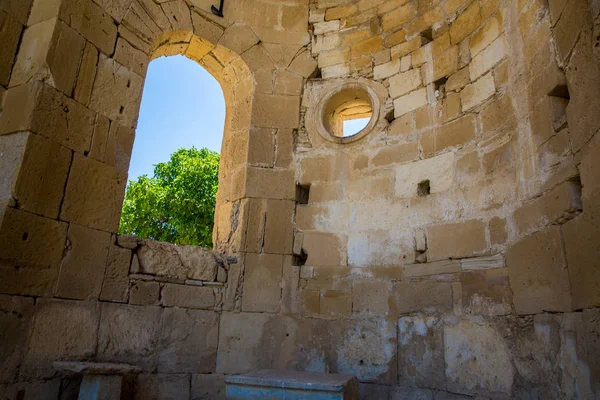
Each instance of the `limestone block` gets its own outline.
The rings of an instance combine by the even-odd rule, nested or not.
[[[192,374],[191,391],[191,399],[194,400],[206,399],[225,400],[225,377],[221,374]]]
[[[0,292],[7,294],[12,294],[49,297],[53,296],[55,286],[59,271],[58,267],[54,267],[45,269],[27,268],[21,268],[17,269],[12,266],[10,261],[8,262],[4,261],[4,266],[0,267]]]
[[[399,44],[391,48],[391,58],[394,59],[403,57],[420,48],[425,44],[425,42],[422,36],[419,35],[414,38],[408,41]]]
[[[57,267],[61,260],[65,244],[67,229],[67,224],[44,218],[27,212],[7,207],[0,214],[0,242],[3,246],[0,250],[0,257],[7,265],[45,269]]]
[[[450,92],[451,91],[456,91],[461,89],[470,83],[470,74],[468,68],[464,68],[449,76],[446,85],[446,90]]]
[[[183,279],[189,278],[194,280],[213,281],[216,276],[218,263],[214,254],[210,251],[197,246],[178,246],[166,243],[157,242],[150,240],[143,240],[140,248],[137,253],[140,263],[141,272],[146,274]]]
[[[506,220],[498,217],[495,217],[490,220],[489,225],[490,237],[490,241],[492,245],[501,245],[506,243],[508,236],[506,224]]]
[[[164,310],[163,327],[161,334],[158,367],[159,373],[214,373],[216,368],[217,349],[219,326],[219,315],[213,312],[207,311],[187,310],[176,308],[169,308]]]
[[[52,364],[55,361],[79,359],[83,359],[93,356],[96,350],[97,334],[97,328],[100,315],[100,308],[95,304],[39,299],[36,308],[36,314],[33,326],[27,354],[22,373],[28,377],[48,378],[54,375]]]
[[[20,22],[21,24],[26,25],[28,17],[33,1],[34,0],[4,0],[0,2],[0,10],[4,11],[13,18]]]
[[[286,200],[291,200],[295,199],[295,187],[294,170],[271,169],[248,167],[246,171],[246,180],[244,184],[244,189],[245,197],[254,198],[266,198]]]
[[[374,53],[380,51],[383,47],[383,41],[381,36],[374,36],[355,44],[351,48],[351,58],[356,59],[365,56],[369,56],[369,64],[370,62],[370,56]]]
[[[489,46],[504,30],[504,12],[499,12],[486,22],[477,33],[472,36],[469,42],[470,50],[472,56],[475,57],[483,50]]]
[[[574,217],[582,210],[581,187],[578,183],[567,181],[557,186],[550,191],[532,201],[527,203],[515,211],[514,217],[519,234],[524,235],[551,223],[568,221]]]
[[[452,291],[451,283],[428,281],[420,282],[406,282],[394,284],[393,293],[398,314],[406,314],[416,312],[442,312],[451,310],[453,306]]]
[[[60,393],[67,395],[69,394],[67,384],[65,384],[65,387],[61,393],[61,379],[53,379],[51,380],[37,380],[12,384],[0,384],[0,392],[7,398],[11,399],[22,398],[25,400],[53,400],[59,397]],[[76,397],[79,389],[79,383],[77,383],[77,391],[73,392]]]
[[[396,167],[396,177],[395,196],[402,198],[414,198],[417,194],[418,184],[425,180],[429,180],[430,184],[430,193],[441,193],[451,188],[455,180],[455,169],[456,161],[453,153],[446,153],[436,157],[399,166]]]
[[[392,391],[390,399],[395,400],[413,399],[416,400],[433,400],[434,392],[429,389],[421,389],[406,387],[401,387],[397,386],[392,389]],[[445,394],[441,392],[436,392],[436,396],[439,396],[440,399],[446,399],[445,397],[441,397]],[[458,400],[460,395],[455,395],[452,397],[447,399],[450,400]]]
[[[32,298],[14,296],[0,295],[0,382],[12,382],[16,378],[18,371],[26,352],[27,342],[34,310],[34,302]]]
[[[34,81],[8,90],[6,97],[4,110],[0,119],[0,134],[4,134],[21,131],[30,131],[49,138],[68,148],[82,153],[89,150],[93,129],[95,116],[93,112],[65,96],[50,86],[38,81]]]
[[[128,42],[122,38],[119,38],[117,42],[114,57],[115,60],[119,63],[140,76],[145,77],[148,64],[148,55],[144,52],[137,49]]]
[[[113,18],[119,23],[121,22],[133,0],[98,0],[97,4],[102,8]]]
[[[340,237],[334,234],[315,232],[305,232],[304,235],[303,249],[308,256],[307,265],[316,266],[337,266],[345,264],[346,254],[346,248],[345,237]]]
[[[474,320],[464,319],[455,324],[445,324],[444,329],[444,337],[446,372],[449,390],[470,393],[478,389],[509,394],[510,395],[515,378],[515,370],[512,363],[508,347],[502,335],[491,324]]]
[[[469,114],[465,116],[449,123],[443,125],[439,130],[436,136],[436,151],[440,152],[450,147],[461,146],[466,144],[472,140],[477,136],[475,115]]]
[[[400,26],[414,18],[417,11],[415,7],[412,3],[408,3],[389,12],[382,16],[382,25],[384,31],[388,31],[396,27]]]
[[[564,263],[564,255],[562,250],[560,228],[555,226],[527,237],[513,245],[506,253],[506,262],[508,267],[511,286],[514,296],[514,303],[516,310],[519,314],[531,314],[546,311],[571,311],[571,297],[568,272]]]
[[[219,40],[223,34],[224,28],[208,20],[198,13],[192,10],[192,22],[194,29],[194,33],[201,38],[206,40],[214,44],[218,43]]]
[[[400,318],[398,322],[398,361],[399,385],[403,386],[445,389],[445,368],[443,334],[443,321],[436,317],[418,315]]]
[[[160,292],[160,283],[152,281],[147,282],[143,281],[136,281],[131,285],[129,300],[129,304],[136,305],[154,305],[158,304]]]
[[[457,71],[459,67],[459,50],[458,46],[453,46],[439,55],[434,58],[433,63],[433,75],[426,76],[431,79],[426,79],[425,82],[427,84],[437,81],[450,75]]]
[[[415,259],[414,242],[414,238],[411,231],[398,229],[393,231],[382,230],[350,232],[348,236],[348,264],[352,266],[363,267],[375,265],[378,266],[390,266],[414,263]]]
[[[516,125],[516,114],[511,96],[504,96],[499,99],[491,103],[481,111],[482,133],[485,135],[504,130],[513,129]],[[545,114],[545,118],[547,118],[548,114]]]
[[[73,98],[77,101],[86,106],[89,104],[94,81],[95,80],[99,53],[96,47],[88,41],[85,46],[74,92]]]
[[[108,303],[103,303],[102,308],[102,315],[99,326],[97,356],[98,360],[130,364],[138,366],[146,370],[152,370],[157,367],[156,352],[160,337],[162,308],[147,306],[143,307]]]
[[[0,52],[0,85],[4,86],[8,86],[11,73],[16,56],[23,27],[17,20],[4,12],[0,11],[0,41],[2,44],[2,52]]]
[[[427,227],[428,249],[427,254],[429,260],[433,261],[451,258],[468,258],[482,253],[487,249],[487,245],[485,231],[485,224],[480,220],[470,220],[462,222]]]
[[[125,67],[113,59],[108,58],[101,53],[99,60],[97,73],[93,88],[89,107],[105,116],[113,121],[119,122],[122,126],[132,127],[136,127],[143,84],[143,78]]]
[[[400,97],[394,100],[394,112],[395,118],[401,117],[401,116],[417,109],[427,104],[428,103],[427,96],[427,92],[426,88],[421,88],[410,93],[406,95]]]
[[[434,275],[451,274],[460,272],[460,262],[453,260],[444,260],[442,261],[430,262],[422,264],[411,264],[403,266],[403,276],[406,278],[410,278],[428,276]]]
[[[257,94],[255,97],[253,111],[253,122],[256,126],[270,128],[297,128],[299,120],[300,100],[299,96],[285,96],[279,95]]]
[[[336,319],[342,317],[349,317],[352,313],[352,297],[350,293],[340,290],[325,290],[320,293],[319,308],[319,313],[322,317],[327,318]]]
[[[252,313],[227,313],[222,314],[220,326],[217,366],[217,373],[238,374],[270,367],[273,349],[268,343],[269,342],[267,327],[269,323],[273,323],[276,317],[268,314]]]
[[[13,198],[20,204],[18,208],[51,218],[57,218],[71,159],[71,151],[43,137],[26,132],[19,133],[0,137],[0,170],[4,171],[0,181],[0,192],[3,199]]]
[[[481,104],[495,94],[496,89],[494,80],[492,74],[489,73],[473,83],[466,86],[461,93],[461,101],[463,112],[466,112]]]
[[[469,67],[471,81],[475,81],[501,61],[507,54],[507,45],[505,36],[501,35],[485,49],[481,53],[474,57]]]
[[[248,26],[242,25],[233,25],[224,31],[223,35],[219,41],[219,45],[223,46],[237,54],[241,54],[259,42],[259,39],[253,31]]]
[[[104,278],[107,258],[109,250],[111,235],[108,233],[87,228],[73,224],[70,224],[67,236],[68,244],[61,266],[56,291],[57,297],[76,299],[98,298]]]
[[[496,316],[497,315],[505,315],[511,313],[512,294],[509,283],[508,272],[505,268],[483,271],[477,271],[463,272],[461,275],[462,309],[466,314]]]
[[[578,7],[574,4],[570,2],[565,2],[564,8],[554,27],[553,32],[559,57],[562,61],[566,60],[576,43],[578,34],[583,27],[585,27],[587,21],[586,8],[584,7]]]
[[[179,307],[197,309],[213,309],[215,305],[215,294],[213,288],[207,287],[173,284],[165,284],[162,289],[161,294],[161,305],[169,307]]]
[[[304,51],[294,57],[289,66],[289,71],[296,73],[306,78],[311,77],[315,72],[318,66],[318,64],[310,54],[308,51]]]
[[[136,379],[134,400],[159,400],[166,399],[189,398],[190,394],[190,378],[188,374],[141,374]]]
[[[279,306],[281,296],[282,278],[283,256],[271,254],[257,254],[247,253],[246,258],[244,288],[242,307],[243,312],[278,312]]]
[[[374,71],[374,78],[378,80],[388,78],[400,72],[401,60],[399,58],[394,60],[375,66]]]
[[[420,87],[422,83],[421,78],[421,73],[419,69],[412,69],[412,70],[392,76],[389,80],[390,85],[389,90],[391,98],[397,98],[406,94]]]
[[[481,18],[479,2],[473,2],[467,9],[460,13],[457,19],[451,24],[450,33],[452,44],[456,44],[460,42],[478,28],[481,24]]]
[[[301,76],[288,72],[287,70],[279,69],[276,74],[275,78],[274,89],[274,94],[293,95],[301,95],[303,87],[303,79]]]
[[[267,200],[267,206],[266,221],[264,243],[264,250],[266,253],[281,254],[291,254],[293,242],[293,216],[295,208],[295,202],[283,200]]]
[[[570,65],[566,70],[570,99],[567,109],[567,116],[573,151],[576,152],[583,147],[592,136],[596,132],[600,129],[600,103],[593,100],[593,93],[598,90],[600,83],[600,69],[598,66],[598,60],[592,52],[592,47],[589,42],[590,38],[590,33],[586,30],[584,30],[571,58]]]
[[[396,362],[397,348],[396,326],[394,321],[390,321],[382,317],[374,317],[369,319],[349,320],[340,320],[332,322],[330,326],[331,338],[331,351],[338,356],[331,370],[332,372],[357,376],[360,381],[388,384],[396,381],[394,366]]]
[[[327,35],[318,35],[313,37],[312,48],[312,55],[315,56],[321,52],[335,49],[339,46],[340,42],[340,33],[332,33]]]
[[[27,83],[33,80],[41,80],[71,97],[77,78],[77,74],[85,43],[85,39],[74,30],[57,18],[53,18],[28,27],[24,33],[20,48],[11,79],[11,86],[16,86]]]
[[[600,282],[599,278],[600,274],[599,257],[600,249],[597,244],[600,237],[600,221],[598,217],[598,213],[591,210],[590,214],[586,211],[585,213],[563,225],[562,230],[567,260],[568,270],[573,300],[573,309],[579,309],[597,307],[600,302]]]
[[[61,211],[61,219],[92,228],[115,233],[118,229],[125,188],[127,180],[127,175],[118,171],[114,168],[76,153],[73,160],[68,181],[64,200]]]
[[[117,36],[117,27],[113,19],[91,0],[66,0],[61,3],[59,14],[59,18],[67,23],[84,37],[95,45],[102,52],[109,55],[113,53]]]
[[[100,300],[107,301],[125,303],[128,301],[129,281],[128,277],[131,263],[131,252],[130,250],[111,245],[108,256],[104,279],[102,285],[102,289],[100,295]]]
[[[353,297],[352,306],[354,312],[365,313],[370,313],[376,315],[386,315],[389,311],[389,285],[387,282],[373,281],[356,281],[353,286]]]
[[[419,158],[419,150],[416,143],[411,143],[409,144],[402,144],[383,148],[373,157],[372,164],[375,166],[383,166],[395,163],[405,163]]]

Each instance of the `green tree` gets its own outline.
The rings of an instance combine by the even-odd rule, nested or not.
[[[140,176],[137,181],[129,181],[124,202],[120,225],[120,233],[183,245],[197,245],[212,248],[212,236],[218,179],[219,154],[204,148],[199,150],[194,147],[190,149],[180,149],[172,154],[168,162],[155,164],[153,177]]]

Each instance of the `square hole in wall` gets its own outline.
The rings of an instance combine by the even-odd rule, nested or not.
[[[297,185],[296,188],[296,202],[299,204],[308,204],[310,195],[310,185]]]
[[[421,181],[418,185],[418,189],[417,192],[419,196],[425,196],[430,195],[431,191],[430,182],[430,180],[423,180],[425,181]]]

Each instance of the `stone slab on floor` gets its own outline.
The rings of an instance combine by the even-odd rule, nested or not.
[[[305,372],[278,370],[264,370],[255,373],[226,377],[226,393],[227,399],[239,400],[244,399],[266,399],[270,400],[281,399],[292,400],[299,399],[332,400],[359,400],[359,384],[356,377],[348,375]]]

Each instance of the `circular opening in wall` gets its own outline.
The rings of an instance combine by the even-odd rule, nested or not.
[[[322,115],[323,126],[330,135],[335,138],[347,138],[355,136],[367,128],[373,116],[373,107],[371,97],[366,89],[359,87],[346,87],[330,95],[325,102]]]
[[[322,96],[317,108],[320,113],[318,120],[318,130],[322,137],[330,141],[340,143],[350,143],[363,137],[374,129],[379,119],[380,100],[375,90],[368,85],[360,82],[353,81],[345,83],[330,89]]]

